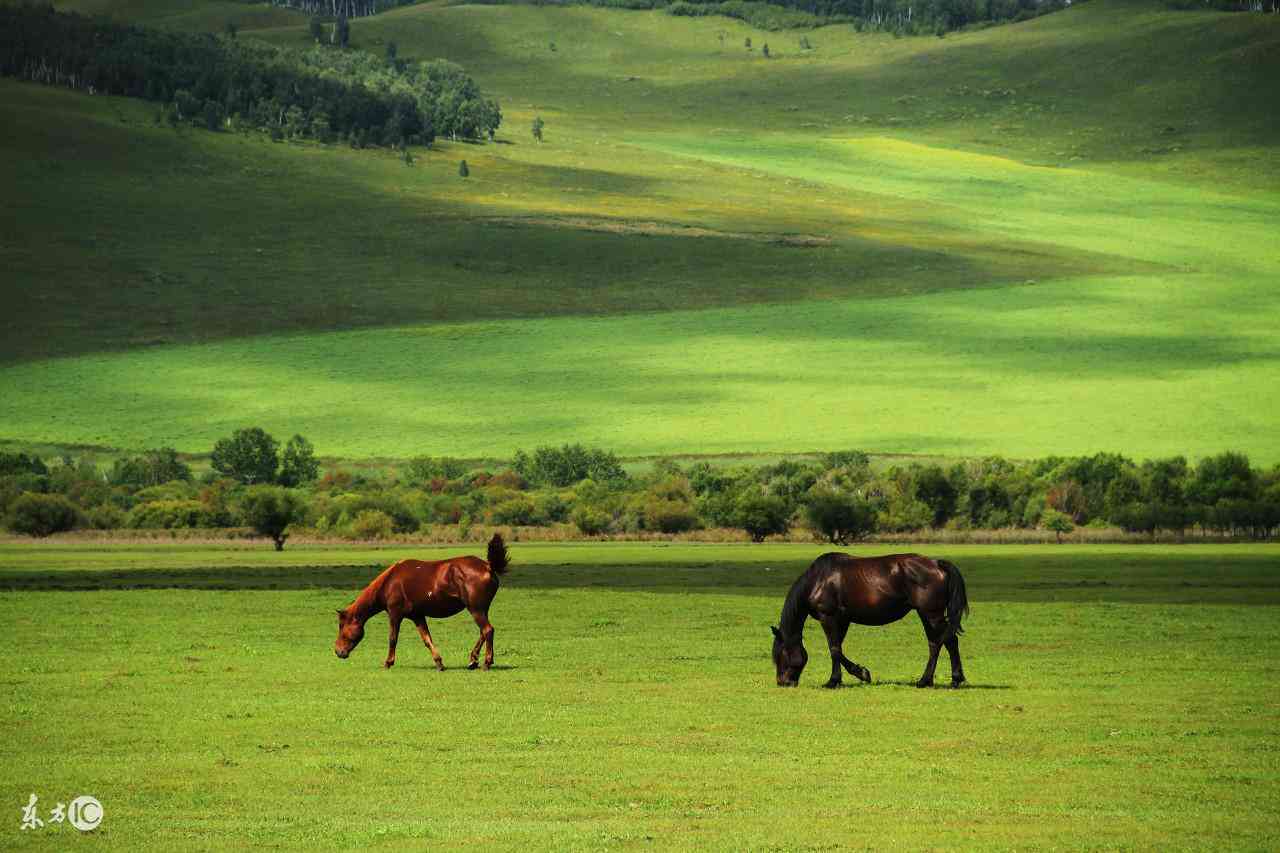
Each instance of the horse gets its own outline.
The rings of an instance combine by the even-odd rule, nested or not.
[[[495,533],[487,546],[487,561],[470,555],[431,562],[409,559],[398,561],[380,573],[348,607],[337,610],[338,634],[334,651],[339,658],[346,659],[363,638],[366,620],[385,610],[390,623],[389,650],[383,667],[390,668],[395,663],[398,634],[402,620],[407,618],[415,624],[439,671],[445,667],[427,626],[427,618],[446,618],[467,609],[480,629],[480,637],[471,651],[469,669],[477,669],[479,650],[483,644],[486,649],[483,668],[489,670],[494,660],[494,629],[488,618],[488,610],[499,588],[499,579],[509,568],[509,556],[501,535]]]
[[[819,556],[791,586],[783,606],[779,625],[771,628],[774,639],[772,653],[779,687],[797,686],[808,657],[802,642],[804,621],[812,615],[825,629],[833,670],[824,688],[836,688],[842,683],[841,667],[866,684],[872,680],[870,671],[843,655],[842,644],[850,623],[879,626],[898,621],[913,609],[918,612],[929,644],[929,658],[916,687],[931,687],[940,650],[946,646],[952,667],[951,687],[960,687],[965,681],[958,645],[962,616],[969,611],[964,579],[957,566],[945,560],[934,560],[919,554],[903,554],[861,558],[836,551]]]

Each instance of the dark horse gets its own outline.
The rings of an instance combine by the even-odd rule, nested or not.
[[[433,562],[408,559],[396,562],[379,574],[347,608],[338,610],[338,634],[335,646],[336,656],[345,659],[364,636],[364,624],[371,617],[385,610],[390,621],[389,650],[384,667],[394,666],[399,629],[403,619],[410,619],[416,626],[438,669],[443,671],[444,665],[427,627],[427,617],[444,618],[468,609],[480,630],[480,638],[471,651],[469,669],[476,669],[480,646],[486,646],[483,668],[490,669],[494,657],[493,640],[494,630],[488,619],[488,609],[499,588],[499,577],[506,572],[509,563],[507,550],[501,536],[496,533],[488,544],[487,561],[474,556],[464,556]]]
[[[929,645],[929,658],[917,687],[931,686],[941,647],[946,646],[951,663],[953,688],[965,682],[958,645],[962,616],[969,611],[964,580],[958,568],[950,562],[913,554],[860,558],[836,552],[820,556],[792,586],[783,605],[779,627],[773,627],[773,654],[779,686],[796,686],[808,659],[802,641],[804,621],[810,615],[820,622],[826,634],[832,663],[832,675],[824,687],[833,688],[841,684],[841,667],[863,682],[871,682],[870,671],[844,656],[841,646],[850,624],[885,625],[901,619],[913,609],[919,613]]]

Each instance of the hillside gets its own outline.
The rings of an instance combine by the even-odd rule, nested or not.
[[[347,455],[506,454],[518,446],[577,439],[632,453],[814,450],[854,446],[886,452],[1043,454],[1117,450],[1139,456],[1241,448],[1266,461],[1280,460],[1275,339],[1280,208],[1279,22],[1265,16],[1162,11],[1156,4],[1104,0],[1024,23],[938,38],[897,38],[829,26],[807,34],[815,49],[800,51],[795,33],[759,33],[736,21],[584,8],[417,5],[352,23],[353,45],[378,53],[394,38],[400,57],[454,59],[501,102],[505,119],[495,144],[438,142],[409,168],[390,153],[156,126],[156,105],[0,81],[5,126],[0,186],[12,203],[0,224],[4,268],[0,438],[138,447],[164,442],[194,451],[245,422],[310,436],[322,452]],[[306,17],[266,7],[145,1],[112,10],[150,25],[219,31],[234,16],[244,37],[305,46]],[[535,114],[546,120],[546,142],[535,143],[528,130]]]

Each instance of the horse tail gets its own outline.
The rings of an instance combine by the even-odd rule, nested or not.
[[[969,611],[965,581],[958,567],[954,564],[946,560],[937,560],[939,567],[943,569],[947,577],[948,602],[947,607],[947,620],[948,624],[944,641],[952,639],[963,633],[961,620]]]
[[[495,533],[488,544],[487,559],[491,571],[499,575],[505,574],[509,565],[509,555],[503,539],[499,533]]]

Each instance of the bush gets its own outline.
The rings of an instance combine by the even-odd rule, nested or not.
[[[363,539],[387,539],[393,534],[393,521],[391,517],[380,510],[367,509],[359,511],[348,527],[348,533],[352,538]]]
[[[167,529],[209,527],[205,504],[196,500],[156,500],[137,505],[128,515],[126,521],[128,527],[135,529]]]
[[[501,502],[494,506],[491,511],[491,519],[494,524],[517,526],[527,526],[539,523],[537,510],[532,500],[526,496],[521,495]]]
[[[1074,524],[1069,516],[1058,510],[1050,508],[1045,510],[1041,518],[1042,523],[1045,528],[1055,532],[1058,543],[1062,542],[1062,535],[1071,533],[1074,529]]]
[[[574,525],[585,535],[592,536],[603,534],[609,530],[612,520],[610,515],[600,510],[588,507],[578,507],[572,514],[571,518]]]
[[[435,479],[451,480],[459,478],[466,473],[466,465],[459,460],[449,457],[440,457],[420,456],[415,458],[408,463],[408,475],[410,482],[417,484],[426,484]]]
[[[547,485],[564,488],[589,478],[601,482],[625,480],[627,476],[616,456],[608,451],[585,447],[579,444],[566,445],[559,448],[549,447],[537,447],[531,457],[523,451],[517,452],[513,464],[514,469],[529,482],[538,485]]]
[[[111,504],[102,504],[89,510],[86,514],[86,520],[89,527],[99,530],[109,530],[122,528],[126,525],[127,517],[124,511]]]
[[[258,486],[248,490],[244,497],[242,511],[246,524],[259,534],[272,538],[276,551],[281,551],[288,536],[287,530],[291,525],[302,522],[306,515],[306,506],[300,496],[287,489],[270,486]]]
[[[736,502],[735,525],[745,530],[754,542],[762,542],[768,535],[785,534],[789,529],[790,511],[785,501],[777,496],[769,495],[757,490],[745,492]]]
[[[74,529],[79,521],[79,515],[75,506],[63,496],[24,492],[13,503],[10,507],[7,527],[15,532],[35,537],[45,537],[55,533]]]
[[[823,490],[812,492],[805,503],[805,518],[811,530],[835,544],[847,545],[874,532],[877,525],[877,516],[874,506],[868,501],[854,494]]]
[[[699,525],[699,519],[692,506],[687,501],[669,500],[653,497],[644,504],[643,511],[644,524],[646,529],[659,531],[665,533],[678,533],[696,529]]]

